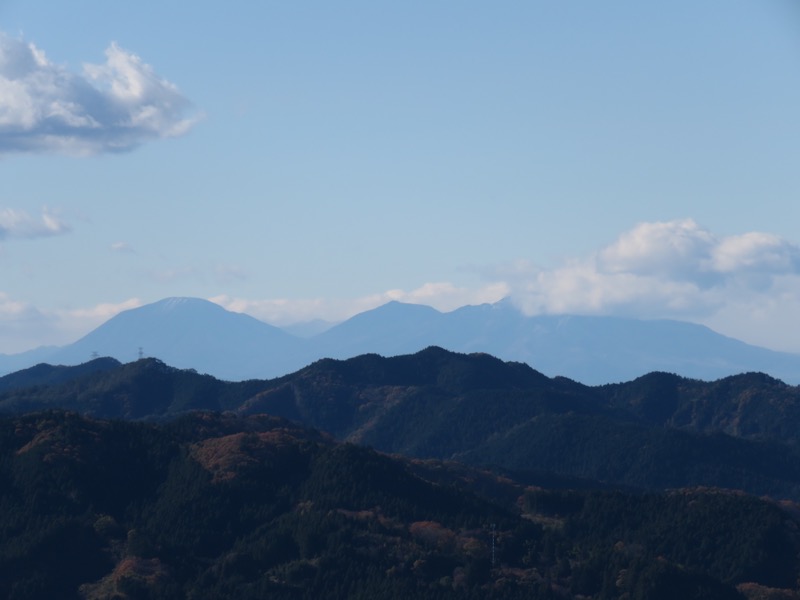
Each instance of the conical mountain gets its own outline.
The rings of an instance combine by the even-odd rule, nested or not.
[[[627,381],[653,371],[670,372],[707,381],[758,370],[791,384],[800,384],[800,355],[776,352],[723,336],[701,325],[671,320],[647,320],[601,316],[553,315],[526,316],[509,301],[460,308],[446,314],[428,306],[392,302],[357,315],[317,335],[302,338],[243,314],[234,313],[208,301],[192,298],[171,298],[121,313],[70,346],[11,356],[0,356],[0,375],[41,363],[75,365],[96,356],[110,356],[126,363],[140,356],[157,358],[179,368],[191,368],[225,380],[265,379],[286,375],[322,358],[344,359],[370,353],[391,356],[414,353],[432,345],[458,352],[484,352],[507,361],[523,362],[548,376],[564,376],[588,385]]]
[[[120,313],[76,342],[61,349],[47,359],[54,364],[74,364],[87,361],[92,355],[111,356],[125,363],[134,360],[140,355],[157,358],[173,366],[210,373],[221,379],[236,380],[267,377],[296,369],[301,341],[280,329],[246,315],[229,311],[214,303],[196,298],[168,298],[158,302]]]

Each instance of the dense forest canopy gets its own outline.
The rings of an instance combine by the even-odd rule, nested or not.
[[[657,372],[630,382],[591,388],[563,378],[548,378],[520,363],[505,363],[485,354],[462,355],[431,348],[417,354],[389,359],[371,354],[345,361],[324,360],[278,380],[230,383],[147,359],[124,365],[103,359],[74,368],[41,366],[0,380],[0,522],[0,596],[12,599],[241,598],[594,598],[601,599],[699,598],[798,599],[800,568],[800,465],[797,444],[798,389],[757,373],[707,383]]]
[[[427,463],[425,468],[308,430],[271,416],[240,417],[202,412],[160,424],[97,420],[57,411],[0,419],[0,533],[0,596],[10,598],[288,598],[654,598],[654,591],[671,598],[741,598],[749,592],[796,588],[800,542],[796,520],[785,506],[743,494],[709,489],[688,489],[667,493],[549,490],[521,485],[506,478],[441,463]]]
[[[761,374],[743,374],[709,383],[663,373],[653,373],[626,383],[591,387],[563,378],[549,378],[521,363],[507,363],[485,354],[459,354],[432,347],[415,354],[386,358],[372,354],[344,361],[324,359],[283,378],[230,383],[188,370],[174,369],[152,358],[122,365],[100,359],[71,371],[53,367],[0,379],[0,413],[15,414],[51,408],[73,410],[92,417],[156,420],[170,419],[193,410],[229,411],[241,415],[268,413],[332,434],[337,439],[412,457],[451,460],[518,471],[551,473],[560,477],[652,490],[702,485],[739,489],[755,494],[800,501],[800,421],[800,389]]]

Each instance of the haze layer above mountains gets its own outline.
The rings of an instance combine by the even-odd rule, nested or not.
[[[67,346],[42,348],[15,355],[0,355],[0,375],[43,363],[71,365],[80,364],[95,356],[111,356],[125,363],[137,358],[140,352],[179,368],[191,368],[226,380],[265,379],[293,372],[321,358],[348,358],[369,352],[389,356],[416,352],[431,345],[458,352],[485,352],[504,360],[524,362],[548,376],[565,376],[590,385],[628,380],[653,371],[664,371],[708,381],[743,372],[761,371],[793,384],[800,383],[800,355],[777,352],[753,346],[718,334],[703,326],[672,320],[641,320],[613,317],[569,316],[525,316],[509,302],[464,307],[446,314],[426,306],[392,302],[356,316],[321,333],[305,339],[243,314],[230,312],[212,302],[191,298],[171,298],[120,313],[76,342]]]

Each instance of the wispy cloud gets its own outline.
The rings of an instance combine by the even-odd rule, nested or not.
[[[0,292],[0,320],[6,321],[19,319],[19,317],[34,316],[38,313],[29,305],[18,300],[14,300],[10,295],[4,292]]]
[[[111,244],[110,249],[116,253],[131,254],[135,254],[136,252],[134,248],[130,244],[126,242],[119,241]]]
[[[133,54],[112,43],[105,52],[106,60],[101,64],[85,64],[81,74],[73,73],[49,60],[43,51],[33,44],[0,32],[0,153],[31,152],[48,152],[79,155],[127,151],[149,140],[179,136],[187,132],[197,121],[197,115],[190,115],[191,105],[174,84],[158,76],[152,67]]]
[[[54,320],[28,303],[19,300],[4,292],[0,292],[0,353],[11,353],[31,349],[31,340],[50,340],[49,334],[55,326]],[[49,342],[43,342],[35,345],[42,345]]]
[[[61,345],[73,342],[120,312],[141,306],[142,302],[136,297],[117,303],[101,303],[93,306],[67,309],[44,309],[22,300],[16,299],[6,292],[0,292],[0,353],[14,353],[29,350],[42,345]]]
[[[142,306],[142,302],[137,298],[133,298],[117,303],[102,303],[89,307],[73,309],[65,309],[56,311],[53,313],[63,320],[75,320],[81,322],[76,326],[80,329],[85,329],[87,324],[97,326],[119,313],[123,311],[128,310]]]
[[[58,235],[70,231],[70,227],[55,214],[45,207],[39,216],[32,216],[25,211],[8,208],[0,208],[0,241],[12,238],[28,239]]]
[[[72,343],[104,323],[121,312],[142,306],[143,302],[138,298],[134,297],[120,302],[109,302],[83,307],[39,311],[49,320],[50,326],[49,335],[51,344],[60,345]]]
[[[212,277],[217,284],[224,285],[248,279],[248,273],[240,267],[235,265],[218,265],[213,268]]]

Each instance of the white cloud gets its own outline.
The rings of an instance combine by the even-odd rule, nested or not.
[[[472,289],[459,287],[447,282],[439,282],[437,283],[428,283],[408,292],[401,290],[391,290],[368,298],[379,305],[391,300],[413,304],[423,304],[431,306],[445,312],[453,310],[466,305],[474,305],[497,302],[508,294],[509,290],[507,286],[501,282],[494,283],[478,289]]]
[[[641,223],[631,230],[622,234],[616,241],[598,253],[595,261],[598,269],[608,273],[626,273],[639,275],[668,277],[672,279],[696,279],[699,274],[708,272],[710,253],[716,242],[711,233],[701,228],[691,219],[667,222]]]
[[[87,308],[67,309],[55,311],[56,315],[65,320],[73,320],[81,322],[74,327],[83,331],[88,325],[90,327],[99,325],[122,311],[128,310],[142,306],[142,302],[137,298],[132,298],[119,303],[101,303]]]
[[[335,299],[327,298],[305,299],[264,299],[260,300],[233,298],[223,294],[209,299],[231,311],[245,313],[271,324],[280,326],[317,319],[321,319],[332,322],[339,322],[361,312],[375,308],[391,301],[396,301],[414,304],[424,304],[445,312],[470,304],[492,303],[498,301],[507,295],[509,290],[505,283],[493,283],[478,289],[461,288],[449,283],[429,283],[410,291],[395,289],[353,299]]]
[[[622,314],[649,317],[685,315],[708,311],[717,304],[714,297],[703,292],[702,288],[695,283],[627,272],[610,273],[599,271],[592,261],[577,261],[557,269],[540,271],[531,277],[522,281],[510,282],[512,300],[527,314]]]
[[[611,244],[587,257],[570,260],[554,268],[538,268],[529,263],[520,263],[495,270],[495,276],[507,280],[516,303],[529,314],[552,313],[614,314],[644,317],[668,317],[708,319],[733,302],[746,300],[748,306],[769,302],[777,281],[800,279],[800,246],[772,234],[753,232],[720,238],[689,219],[666,222],[642,223],[621,235]]]
[[[102,64],[85,64],[81,74],[73,74],[65,68],[49,61],[44,52],[32,44],[0,32],[0,153],[25,152],[52,152],[73,155],[83,155],[130,150],[149,140],[178,136],[187,132],[197,121],[197,116],[187,116],[192,106],[175,85],[157,75],[149,64],[113,43],[106,50],[106,61]]]
[[[45,313],[52,319],[52,343],[60,345],[72,343],[121,312],[143,306],[142,300],[134,297],[117,303],[101,303],[91,306],[66,309],[58,309]]]
[[[319,318],[331,321],[339,321],[392,300],[430,305],[447,312],[463,305],[497,301],[507,296],[527,314],[572,314],[613,315],[646,318],[678,318],[706,324],[725,334],[774,348],[800,352],[800,344],[785,323],[800,321],[800,246],[775,235],[759,232],[748,232],[740,235],[718,236],[689,219],[664,222],[642,223],[623,233],[610,244],[587,256],[572,258],[550,268],[539,267],[525,259],[497,266],[482,275],[491,282],[480,289],[459,288],[449,283],[429,283],[411,291],[391,290],[355,299],[251,300],[221,296],[211,299],[230,310],[247,313],[270,323],[282,325]]]
[[[752,232],[741,235],[728,237],[722,240],[714,247],[712,254],[713,268],[719,272],[724,273],[747,273],[752,272],[782,274],[800,272],[800,247],[772,234]]]
[[[24,211],[8,208],[0,208],[0,240],[15,238],[21,238],[28,239],[58,235],[69,231],[70,227],[56,215],[45,207],[40,216],[34,217]]]

